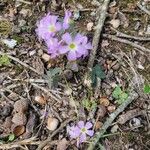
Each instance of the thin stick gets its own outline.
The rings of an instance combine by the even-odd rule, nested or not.
[[[105,34],[103,34],[103,37],[116,41],[130,45],[136,48],[145,52],[150,52],[150,49],[144,47],[135,43],[125,39],[119,38],[113,35]]]
[[[36,137],[31,137],[31,138],[19,141],[11,143],[5,144],[0,144],[0,149],[8,149],[20,147],[21,145],[25,145],[29,144],[34,145],[39,145],[40,143],[40,141],[35,141],[36,139]]]
[[[88,66],[88,73],[86,74],[89,74],[89,71],[90,73],[93,66],[95,58],[96,52],[98,48],[100,37],[104,23],[106,18],[108,6],[109,6],[110,0],[104,0],[103,4],[102,5],[101,7],[100,5],[100,9],[101,11],[99,13],[99,18],[98,23],[96,27],[96,31],[95,31],[92,44],[93,46],[93,48],[90,54],[88,63],[87,68]]]
[[[109,119],[108,117],[105,123],[104,123],[100,131],[101,132],[96,133],[87,150],[94,150],[94,149],[96,145],[99,141],[100,139],[106,131],[108,127],[112,124],[116,117],[122,112],[123,112],[126,107],[131,103],[132,103],[132,101],[138,98],[138,94],[134,92],[131,92],[127,100],[122,104],[118,107],[114,113],[110,114]]]
[[[31,2],[23,0],[18,0],[16,1],[21,2],[29,5],[33,4]]]
[[[30,84],[37,88],[48,94],[48,95],[59,103],[61,102],[60,99],[59,97],[58,99],[58,95],[56,99],[56,96],[55,98],[56,95],[55,93],[55,97],[51,92],[50,91],[43,87],[35,83],[32,83]]]
[[[62,130],[68,123],[76,118],[77,117],[73,117],[73,118],[67,120],[62,123],[60,127],[56,130],[44,141],[38,146],[37,150],[42,150],[47,144],[51,142],[52,139],[56,134],[60,132],[60,130]]]
[[[8,57],[9,58],[17,62],[23,66],[27,68],[40,75],[41,75],[41,73],[37,71],[37,70],[25,63],[19,60],[19,59],[12,56],[7,53],[0,52],[0,55],[7,55]]]
[[[149,15],[150,15],[150,11],[148,10],[138,2],[137,5],[142,11]]]
[[[146,37],[135,36],[129,35],[128,35],[117,30],[113,28],[110,29],[114,31],[117,33],[116,36],[119,37],[131,39],[139,41],[150,41],[150,38]]]

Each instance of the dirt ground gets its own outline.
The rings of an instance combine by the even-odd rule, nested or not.
[[[110,1],[105,22],[102,31],[94,60],[94,64],[91,73],[91,84],[89,88],[85,84],[85,76],[88,71],[88,62],[90,55],[83,59],[71,62],[67,60],[66,56],[60,56],[53,59],[48,53],[47,47],[43,41],[39,39],[35,31],[38,27],[37,22],[49,12],[53,15],[58,15],[62,21],[66,10],[70,10],[73,14],[72,18],[74,23],[70,30],[72,34],[79,32],[87,36],[89,41],[92,42],[95,32],[100,13],[103,0],[11,0],[1,0],[0,3],[0,149],[7,149],[18,150],[22,149],[29,150],[37,150],[41,149],[48,150],[87,150],[93,139],[101,130],[106,121],[130,96],[131,91],[134,90],[138,95],[115,119],[98,141],[94,149],[103,150],[150,150],[150,52],[150,0],[114,0]],[[69,126],[76,125],[79,121],[92,122],[94,134],[92,137],[88,136],[84,142],[77,146],[77,139],[71,139],[67,130]],[[44,148],[39,148],[45,141]]]

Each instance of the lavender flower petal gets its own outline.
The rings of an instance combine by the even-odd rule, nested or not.
[[[86,134],[87,134],[92,137],[94,135],[94,131],[92,130],[87,130]]]
[[[77,59],[76,52],[74,51],[69,51],[67,56],[68,60],[73,61]]]
[[[93,125],[91,122],[87,122],[85,125],[86,130],[87,129],[90,129]]]
[[[79,128],[84,128],[84,121],[79,121],[77,125],[78,125]]]
[[[84,133],[80,135],[80,140],[79,138],[80,143],[87,141],[86,140],[86,133],[85,135]]]
[[[65,33],[62,37],[63,41],[64,41],[68,44],[70,44],[72,42],[72,38],[70,34],[69,33]]]

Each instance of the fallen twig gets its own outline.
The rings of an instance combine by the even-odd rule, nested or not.
[[[143,115],[147,113],[143,110],[137,109],[132,109],[134,110],[130,110],[124,114],[120,115],[118,120],[116,121],[120,124],[124,124],[129,120],[137,116]]]
[[[138,2],[137,5],[139,8],[147,14],[150,15],[150,11],[148,10]]]
[[[56,95],[54,92],[53,94],[51,93],[52,91],[51,92],[47,89],[35,83],[32,83],[30,84],[37,88],[41,90],[46,93],[48,94],[46,95],[48,95],[59,103],[61,102],[60,99],[60,97],[58,97],[58,94],[56,99]],[[55,96],[53,95],[54,93],[55,95]]]
[[[117,30],[113,28],[110,29],[114,31],[117,33],[116,36],[119,37],[130,39],[136,40],[139,41],[150,41],[150,38],[146,37],[135,36],[129,35],[128,35]]]
[[[17,62],[23,66],[27,68],[40,75],[41,75],[41,73],[37,71],[37,70],[25,63],[19,60],[19,59],[12,56],[7,53],[0,52],[0,55],[7,55],[8,57],[9,58]]]
[[[0,144],[0,149],[8,149],[15,148],[19,147],[23,145],[29,145],[27,144],[34,145],[38,145],[42,142],[38,141],[34,141],[36,140],[36,137],[31,137],[31,138],[19,141],[11,143],[5,144]]]
[[[18,0],[16,1],[21,2],[25,4],[31,5],[32,3],[28,1],[22,0]]]
[[[108,117],[105,123],[104,123],[100,131],[101,132],[96,133],[87,150],[93,150],[98,142],[99,140],[103,135],[106,131],[109,126],[111,125],[114,120],[120,113],[124,111],[124,110],[133,100],[137,99],[138,95],[137,93],[133,92],[131,92],[127,100],[116,109],[116,111],[111,114],[110,113],[109,119]]]
[[[61,131],[59,130],[62,130],[68,123],[76,118],[77,117],[73,117],[73,118],[67,120],[62,123],[60,127],[51,134],[46,140],[41,142],[42,143],[38,146],[37,150],[42,150],[47,144],[51,142],[52,138],[59,132]]]
[[[113,35],[105,34],[103,34],[103,37],[116,41],[130,45],[136,48],[145,52],[150,52],[150,49],[149,49],[137,44],[126,39],[119,38]]]
[[[98,48],[100,37],[103,26],[106,18],[108,6],[109,6],[110,0],[104,0],[103,4],[100,6],[100,10],[102,11],[99,11],[99,19],[97,24],[95,34],[94,32],[93,43],[92,41],[93,48],[90,54],[88,63],[87,68],[88,66],[88,71],[86,75],[85,76],[85,80],[89,80],[87,79],[89,74],[90,73],[94,63],[96,52]]]

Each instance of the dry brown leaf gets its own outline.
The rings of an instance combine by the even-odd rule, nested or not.
[[[67,138],[63,138],[63,139],[59,141],[57,146],[57,150],[66,150],[68,146],[68,142],[69,143],[66,139]]]
[[[110,103],[108,99],[109,98],[104,97],[101,97],[99,101],[101,105],[103,105],[107,107],[107,105],[108,107]]]
[[[25,126],[21,125],[14,127],[13,132],[15,135],[15,136],[19,137],[18,136],[22,135],[25,131]]]
[[[26,115],[22,113],[15,113],[12,119],[12,122],[17,125],[25,125],[27,121]]]
[[[44,74],[44,65],[42,61],[39,57],[35,57],[32,62],[33,66],[37,71],[37,72],[41,72],[39,73]]]
[[[98,106],[97,117],[98,115],[101,119],[102,118],[106,115],[107,111],[105,106],[104,105],[100,105]]]
[[[15,102],[14,107],[14,112],[24,113],[25,112],[28,110],[28,101],[25,99],[21,99],[23,100],[19,100]]]
[[[100,129],[103,125],[103,123],[99,121],[97,121],[95,125],[95,129],[96,131]]]

